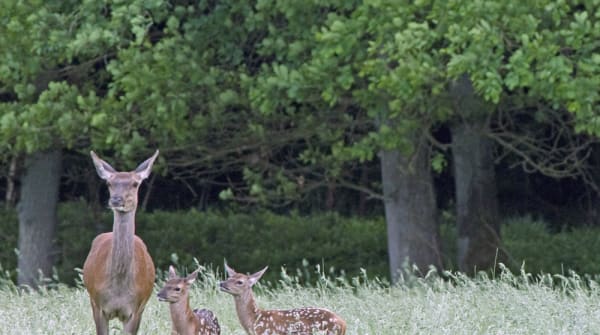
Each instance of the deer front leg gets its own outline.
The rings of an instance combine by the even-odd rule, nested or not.
[[[143,309],[135,313],[132,314],[130,319],[124,323],[124,332],[128,334],[135,335],[137,334],[141,322],[141,318],[143,310]]]
[[[331,330],[328,330],[327,335],[345,335],[346,331],[346,327],[344,322],[343,324],[339,325],[335,325]]]
[[[92,301],[92,306],[93,316],[96,328],[96,334],[99,335],[108,335],[108,328],[109,322],[107,318],[105,316],[100,308],[98,308]]]

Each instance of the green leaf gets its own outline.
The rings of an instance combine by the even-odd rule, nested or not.
[[[437,173],[441,173],[445,169],[447,165],[447,161],[442,153],[438,152],[436,152],[431,159],[431,165],[433,170]]]
[[[229,188],[226,189],[219,192],[219,199],[224,200],[230,200],[234,198],[234,196],[233,191]]]
[[[91,119],[90,124],[94,127],[99,128],[103,126],[107,118],[107,116],[104,112],[100,112],[100,113],[93,114]]]

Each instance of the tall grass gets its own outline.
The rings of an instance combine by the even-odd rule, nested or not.
[[[385,283],[363,277],[351,278],[330,278],[320,274],[312,287],[301,287],[295,277],[284,273],[278,282],[259,283],[255,290],[259,306],[266,308],[287,308],[312,305],[329,308],[344,317],[348,324],[348,334],[380,335],[399,334],[600,334],[600,286],[598,281],[574,275],[546,275],[534,277],[526,273],[513,274],[505,269],[493,279],[484,276],[470,278],[454,273],[446,273],[441,276],[433,271],[421,278],[408,278],[401,284],[391,287]],[[35,292],[20,289],[4,284],[0,290],[0,334],[95,334],[87,293],[83,288],[71,288],[61,285]],[[219,292],[217,288],[221,275],[209,269],[203,272],[191,291],[190,303],[194,307],[210,308],[218,317],[224,334],[245,334],[238,322],[232,297],[225,293]],[[147,305],[140,330],[142,334],[169,334],[171,329],[167,303],[159,302],[154,295]],[[114,319],[111,324],[113,334],[120,334],[121,324]],[[250,272],[258,269],[239,269]]]

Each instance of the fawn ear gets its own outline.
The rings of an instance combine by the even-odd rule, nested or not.
[[[169,267],[169,279],[172,279],[177,277],[177,275],[174,267],[172,265],[170,266]]]
[[[159,153],[159,149],[158,151],[157,149],[153,156],[149,158],[143,162],[136,168],[134,172],[143,180],[147,178],[150,174],[153,164]]]
[[[90,151],[90,154],[92,158],[97,172],[101,179],[108,180],[112,175],[116,173],[116,170],[109,164],[97,156],[94,151]]]
[[[189,274],[185,279],[187,284],[189,285],[192,284],[197,278],[198,272],[197,270]]]
[[[262,276],[268,268],[268,266],[262,269],[262,270],[251,275],[249,277],[250,283],[252,287]]]
[[[224,266],[226,271],[228,275],[228,277],[231,277],[235,275],[236,274],[235,270],[229,267],[225,261]]]

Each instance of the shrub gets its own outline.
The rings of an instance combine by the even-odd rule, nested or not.
[[[574,229],[570,231],[563,231],[556,233],[550,233],[544,222],[527,217],[508,219],[502,229],[502,236],[504,245],[515,263],[512,267],[523,265],[527,272],[538,273],[543,272],[547,273],[564,274],[570,270],[580,274],[600,274],[600,229],[596,227],[583,227]]]
[[[195,261],[214,269],[221,269],[224,259],[241,272],[255,272],[267,265],[271,268],[263,282],[279,280],[281,267],[296,276],[302,284],[315,282],[315,266],[322,272],[334,277],[344,273],[351,277],[360,275],[363,268],[372,277],[388,278],[388,263],[386,229],[384,218],[349,218],[333,213],[325,213],[303,216],[297,213],[282,215],[264,211],[249,213],[219,212],[214,211],[201,212],[193,210],[170,212],[137,213],[136,231],[145,241],[158,269],[166,270],[169,264],[175,264],[183,271]],[[564,273],[570,269],[582,274],[600,273],[600,228],[578,228],[568,232],[550,233],[543,222],[524,217],[507,220],[502,227],[503,245],[513,261],[507,266],[517,272],[524,262],[527,273]],[[59,223],[56,246],[58,253],[56,271],[60,280],[68,284],[74,284],[79,276],[75,268],[81,268],[96,233],[112,230],[112,214],[109,210],[93,211],[83,202],[71,202],[59,205]],[[0,229],[5,233],[0,236],[0,269],[9,269],[12,279],[16,278],[17,260],[15,250],[17,246],[18,224],[14,210],[0,209]],[[445,224],[440,227],[446,269],[452,269],[456,252],[456,231],[453,225]]]
[[[145,242],[158,269],[164,270],[172,263],[182,268],[194,263],[195,258],[202,264],[221,269],[225,259],[238,270],[248,272],[256,271],[267,265],[272,269],[266,275],[265,281],[278,279],[281,266],[290,271],[302,270],[299,274],[307,281],[317,265],[333,276],[346,272],[350,275],[358,275],[363,267],[369,274],[381,276],[387,272],[387,252],[384,221],[380,219],[365,219],[348,218],[332,213],[303,216],[298,214],[278,215],[265,211],[250,214],[242,213],[188,210],[175,212],[158,211],[151,213],[137,212],[136,232]],[[59,205],[59,224],[56,244],[58,255],[56,271],[60,280],[68,284],[74,284],[78,278],[77,268],[82,267],[94,237],[99,233],[112,230],[112,214],[108,209],[96,214],[83,202],[72,202]],[[0,214],[0,229],[8,233],[1,237],[3,247],[0,253],[0,264],[4,269],[17,269],[15,250],[17,246],[18,226],[17,217],[13,210],[2,210]]]
[[[194,257],[201,263],[210,264],[221,268],[224,260],[240,271],[250,272],[258,271],[268,264],[272,270],[268,272],[267,280],[278,278],[280,266],[293,271],[312,265],[320,265],[324,271],[328,271],[335,276],[345,270],[356,276],[362,267],[369,273],[381,275],[387,268],[387,256],[385,238],[385,223],[381,220],[368,220],[348,219],[332,213],[321,214],[304,217],[297,214],[279,215],[264,211],[251,214],[204,212],[191,211],[174,213],[160,212],[140,215],[139,222],[145,227],[138,231],[148,246],[158,267],[165,269],[173,260],[171,254],[177,254],[180,265],[191,264]],[[314,271],[310,270],[298,274],[307,277]]]

